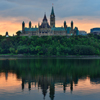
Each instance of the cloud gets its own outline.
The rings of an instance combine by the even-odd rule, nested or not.
[[[42,3],[41,0],[2,0],[0,4],[0,5],[1,10],[7,10],[5,11],[0,15],[7,16],[24,16],[28,17],[32,19],[31,15],[32,16],[39,16],[34,19],[36,19],[43,16],[44,12],[47,12],[48,16],[50,15],[51,7],[52,3],[54,3],[55,11],[55,12],[57,16],[62,18],[66,17],[75,16],[100,16],[100,9],[99,5],[100,1],[98,0],[42,0]]]
[[[90,21],[98,24],[97,18],[98,20],[100,16],[100,10],[99,3],[100,5],[100,0],[0,0],[0,18],[4,21],[14,23],[16,24],[19,23],[21,24],[23,20],[24,21],[27,23],[30,21],[33,21],[33,26],[36,23],[41,22],[45,12],[46,12],[46,14],[49,22],[49,20],[51,11],[52,3],[54,4],[54,8],[56,17],[56,23],[59,23],[59,21],[62,21],[62,24],[59,26],[63,25],[63,21],[66,20],[68,22],[72,21],[70,20],[76,20],[77,18],[76,24],[79,20],[81,24],[84,20],[87,20],[90,24]]]

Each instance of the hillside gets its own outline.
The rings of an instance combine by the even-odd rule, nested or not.
[[[3,36],[0,36],[0,54],[23,54],[40,55],[99,55],[100,53],[100,36],[89,34],[91,35],[83,36],[73,36],[69,37],[63,36],[52,36],[36,37],[38,36],[27,37],[23,36],[22,38],[21,36],[9,37],[7,38]]]

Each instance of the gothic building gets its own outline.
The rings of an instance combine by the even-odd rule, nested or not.
[[[25,27],[25,22],[22,23],[22,32],[21,36],[59,36],[60,35],[65,36],[78,35],[79,33],[78,28],[77,27],[73,28],[73,21],[71,21],[71,27],[67,27],[66,22],[65,20],[64,22],[64,26],[62,27],[56,27],[55,24],[55,16],[54,10],[53,6],[51,11],[50,18],[50,24],[49,24],[45,13],[43,20],[41,24],[38,24],[38,27],[35,26],[33,29],[32,24],[33,23],[29,22],[29,28]]]

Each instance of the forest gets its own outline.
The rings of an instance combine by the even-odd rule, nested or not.
[[[56,55],[60,56],[59,55],[63,56],[70,55],[100,55],[100,36],[98,35],[89,34],[86,36],[80,36],[82,35],[77,36],[73,36],[69,37],[65,36],[41,36],[43,37],[34,36],[30,37],[26,36],[15,36],[9,37],[11,36],[7,37],[3,36],[0,35],[0,54],[17,54],[34,55],[48,55],[46,56],[52,55]]]

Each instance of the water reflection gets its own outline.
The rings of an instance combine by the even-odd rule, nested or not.
[[[55,90],[59,88],[60,85],[60,91],[63,90],[63,94],[64,93],[68,92],[68,88],[70,89],[70,93],[73,93],[73,91],[77,91],[78,89],[82,90],[84,87],[84,91],[86,89],[96,89],[99,87],[95,87],[92,85],[96,84],[100,84],[100,64],[100,60],[76,60],[56,59],[26,59],[22,60],[0,60],[0,73],[3,73],[3,76],[1,74],[0,77],[1,78],[4,76],[5,76],[5,80],[8,82],[10,75],[9,73],[11,73],[14,75],[15,75],[16,80],[13,80],[13,77],[11,80],[11,86],[14,81],[16,85],[17,84],[21,83],[20,84],[23,92],[26,87],[25,88],[25,84],[29,84],[28,85],[27,87],[29,91],[31,91],[33,86],[39,88],[37,89],[42,90],[43,98],[44,100],[48,92],[49,94],[49,98],[52,100],[54,100],[56,92],[58,92]],[[0,89],[2,88],[0,85]],[[2,78],[1,81],[3,80]],[[82,81],[79,80],[81,79]],[[2,82],[1,84],[3,84]]]
[[[76,81],[76,79],[74,82],[74,80],[69,77],[70,78],[66,77],[50,77],[40,76],[33,78],[29,78],[25,77],[27,78],[22,78],[22,89],[23,91],[25,86],[24,86],[27,82],[28,84],[28,88],[30,92],[31,88],[31,85],[35,83],[35,88],[37,83],[38,89],[41,88],[42,92],[42,93],[45,99],[45,97],[47,93],[48,88],[49,90],[49,98],[50,96],[51,100],[54,100],[55,90],[55,84],[60,83],[61,87],[63,84],[63,87],[62,87],[65,94],[66,88],[68,86],[70,86],[71,93],[73,90],[73,84],[76,83],[79,83],[77,82]]]

